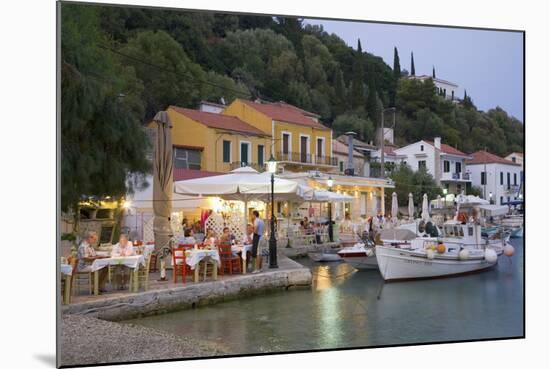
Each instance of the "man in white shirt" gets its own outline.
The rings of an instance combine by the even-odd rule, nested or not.
[[[254,228],[253,228],[252,224],[247,224],[245,233],[243,236],[242,243],[245,245],[252,245],[253,241]]]
[[[258,254],[258,248],[259,242],[263,234],[264,230],[264,223],[262,219],[261,219],[257,210],[253,210],[253,241],[252,245],[253,245],[251,253],[254,261],[254,269],[252,273],[256,273],[260,272],[260,258]]]
[[[80,244],[78,248],[77,255],[77,272],[91,272],[91,266],[93,262],[97,257],[97,253],[93,246],[93,245],[97,243],[98,239],[97,233],[94,231],[88,231],[85,238]],[[107,276],[107,271],[105,268],[98,271],[99,275],[98,277],[99,285],[98,287],[101,292],[105,292],[104,291],[105,280]]]

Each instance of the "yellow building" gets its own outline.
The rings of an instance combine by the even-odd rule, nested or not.
[[[263,103],[237,99],[224,110],[223,114],[237,117],[271,136],[274,156],[283,168],[293,172],[314,170],[327,171],[334,169],[338,164],[332,153],[332,130],[318,122],[319,116],[282,102],[276,103]]]
[[[171,106],[167,110],[172,123],[172,142],[174,150],[174,169],[193,169],[214,172],[227,172],[238,167],[248,165],[263,171],[264,163],[271,154],[271,139],[270,135],[236,117]]]

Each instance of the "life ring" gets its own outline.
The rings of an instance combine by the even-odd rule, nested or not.
[[[457,220],[462,223],[466,223],[468,218],[467,219],[467,214],[465,213],[459,213],[457,217]]]

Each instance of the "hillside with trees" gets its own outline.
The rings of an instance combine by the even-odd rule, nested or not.
[[[71,183],[77,172],[86,172],[91,179],[98,175],[106,160],[97,156],[84,140],[88,135],[110,137],[120,143],[110,154],[109,172],[127,171],[141,173],[147,170],[146,162],[132,159],[123,165],[123,161],[142,154],[145,138],[134,128],[151,119],[156,112],[172,104],[195,109],[201,100],[230,103],[235,97],[276,101],[282,100],[318,114],[325,125],[333,128],[337,135],[349,130],[355,130],[363,141],[372,141],[383,108],[393,106],[397,107],[396,140],[399,145],[423,138],[442,137],[444,141],[468,153],[483,148],[502,156],[512,151],[523,151],[523,124],[498,107],[485,112],[479,112],[467,94],[461,104],[454,104],[437,95],[432,81],[424,83],[404,77],[409,73],[401,67],[398,50],[394,49],[394,63],[391,68],[379,57],[368,52],[368,38],[358,39],[356,47],[349,47],[338,35],[326,33],[321,26],[305,24],[301,19],[291,18],[225,14],[63,3],[62,8],[62,73],[63,183]],[[94,180],[77,185],[92,194],[115,193],[123,191],[123,178],[119,177],[111,184],[93,186]],[[86,166],[78,168],[76,159],[86,158]],[[115,128],[109,129],[106,122],[112,122]],[[84,125],[93,130],[87,133],[83,129]],[[118,141],[118,133],[126,139]],[[74,202],[74,197],[62,203]]]

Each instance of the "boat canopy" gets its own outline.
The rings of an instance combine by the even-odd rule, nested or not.
[[[479,209],[483,211],[488,215],[493,216],[497,216],[506,215],[509,211],[509,210],[508,206],[496,205],[481,205],[480,204]]]

